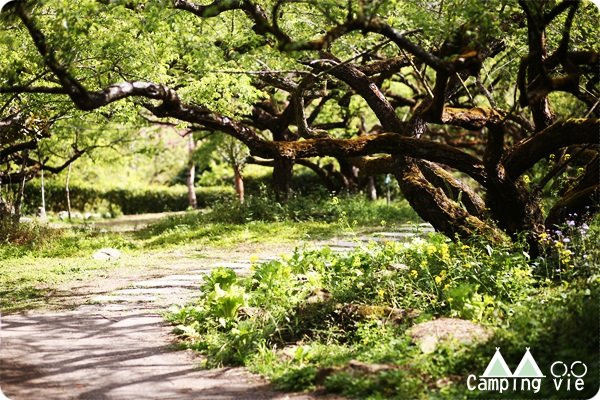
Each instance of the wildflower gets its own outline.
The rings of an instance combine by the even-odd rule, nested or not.
[[[440,248],[440,255],[443,261],[449,261],[450,258],[449,253],[449,249],[448,245],[444,243]]]
[[[571,240],[567,237],[566,237],[561,240],[565,243],[569,243],[570,241]]]
[[[430,255],[436,252],[436,247],[433,245],[429,245],[426,247],[426,251],[428,255]]]
[[[252,255],[251,255],[249,259],[252,264],[256,263],[259,259],[258,255],[254,254]]]
[[[568,222],[567,220],[567,224],[570,228],[571,227],[575,226],[575,221],[571,220],[569,220]]]
[[[384,297],[384,293],[385,293],[383,289],[379,289],[378,292],[378,297],[382,298]]]
[[[442,277],[438,275],[438,277],[437,275],[434,279],[437,285],[438,283],[438,285],[442,282],[443,278]]]
[[[523,178],[522,177],[524,183],[528,185],[530,182],[530,177],[528,175],[524,175]]]
[[[418,272],[417,271],[413,269],[413,270],[410,271],[410,275],[414,278],[416,278],[418,276]]]

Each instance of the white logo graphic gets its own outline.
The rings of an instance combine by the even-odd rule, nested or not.
[[[11,400],[3,394],[1,388],[0,390],[0,400]]]
[[[508,390],[538,393],[541,387],[542,379],[546,378],[528,348],[514,372],[511,371],[500,352],[498,347],[496,351],[482,375],[478,376],[472,374],[467,377],[467,386],[469,390],[490,391],[502,393]],[[560,361],[555,361],[550,368],[550,372],[555,390],[582,391],[585,383],[583,379],[587,372],[587,367],[582,361],[575,361],[570,364]]]
[[[16,1],[14,0],[0,0],[0,12],[2,12],[3,8],[9,3]],[[4,399],[1,396],[2,395],[0,391],[0,399],[0,400]]]

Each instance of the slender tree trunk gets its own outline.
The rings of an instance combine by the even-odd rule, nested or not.
[[[276,157],[274,161],[273,173],[272,178],[277,200],[284,203],[289,198],[291,191],[291,181],[293,174],[293,169],[294,161],[288,158]]]
[[[70,191],[69,186],[71,173],[72,167],[71,163],[68,168],[65,190],[66,191],[67,207],[68,219],[71,220],[71,210]]]
[[[373,201],[377,200],[377,192],[375,184],[375,180],[373,176],[369,176],[367,179],[367,191],[369,199]]]
[[[45,189],[45,182],[44,171],[42,168],[41,173],[41,204],[40,213],[39,217],[44,220],[47,218],[46,212]]]
[[[193,209],[197,209],[197,201],[195,189],[195,163],[193,159],[195,148],[195,142],[192,134],[190,133],[188,136],[188,150],[189,154],[188,167],[186,181],[188,192],[188,197],[189,207]]]
[[[14,205],[14,210],[13,221],[15,225],[19,223],[21,214],[21,209],[22,201],[24,193],[24,189],[26,180],[26,178],[24,174],[23,177],[20,183],[17,191],[15,200]]]
[[[234,172],[234,180],[235,190],[238,197],[238,199],[243,205],[245,196],[244,193],[244,186],[243,177],[240,170],[239,166],[235,165],[233,168]]]

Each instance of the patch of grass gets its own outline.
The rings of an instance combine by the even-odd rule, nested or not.
[[[468,392],[465,381],[470,373],[481,375],[498,345],[513,371],[528,346],[546,374],[551,363],[559,359],[569,363],[579,359],[588,366],[584,391],[577,396],[589,397],[598,391],[600,311],[599,307],[600,283],[600,230],[596,224],[589,232],[569,231],[569,242],[560,237],[549,241],[544,257],[531,260],[523,243],[492,247],[483,242],[451,243],[439,234],[407,243],[373,244],[344,255],[327,250],[296,252],[292,257],[255,265],[250,276],[238,277],[230,270],[219,268],[206,277],[198,303],[172,310],[168,317],[187,345],[207,356],[207,366],[243,365],[270,378],[280,388],[290,390],[312,389],[318,385],[353,398],[406,399],[495,397],[495,393]],[[487,327],[494,334],[487,343],[468,345],[451,342],[437,345],[432,352],[425,352],[414,343],[407,330],[412,324],[441,316],[467,319]],[[534,398],[573,398],[573,392],[553,390],[551,379],[547,379]],[[372,371],[355,368],[360,363],[380,368]],[[505,393],[499,398],[515,398],[521,393]]]
[[[0,267],[0,311],[5,312],[12,312],[39,307],[45,305],[56,288],[62,284],[70,281],[90,279],[111,269],[117,267],[118,263],[93,260],[89,257],[81,258],[65,258],[39,259],[27,257],[20,259],[2,260]]]
[[[362,198],[350,197],[321,199],[317,197],[295,198],[284,206],[264,197],[251,197],[245,205],[234,203],[224,203],[207,212],[196,211],[165,218],[138,232],[131,233],[103,232],[89,228],[68,227],[57,229],[35,224],[20,224],[0,246],[0,307],[3,311],[22,309],[43,304],[52,290],[62,283],[94,276],[99,269],[118,267],[123,264],[122,260],[113,266],[93,261],[90,257],[96,250],[107,247],[119,249],[130,257],[146,258],[150,252],[176,248],[195,247],[210,247],[233,248],[241,244],[280,243],[292,243],[304,240],[326,239],[338,234],[380,225],[386,217],[399,223],[414,219],[403,203],[388,206],[380,202],[368,202]],[[358,216],[360,221],[355,223],[349,216]]]

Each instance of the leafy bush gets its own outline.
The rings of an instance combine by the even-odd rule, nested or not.
[[[483,371],[493,352],[493,345],[500,345],[511,365],[516,365],[526,346],[535,346],[537,358],[549,366],[558,348],[565,359],[581,357],[591,368],[585,384],[592,395],[598,388],[598,296],[600,292],[600,264],[589,262],[600,257],[599,230],[594,227],[586,231],[572,232],[570,247],[572,260],[589,260],[566,265],[550,255],[531,261],[525,244],[490,246],[475,239],[469,243],[451,243],[439,234],[405,243],[371,244],[344,255],[327,249],[295,252],[291,257],[252,266],[251,275],[233,279],[233,274],[222,269],[216,270],[206,277],[201,297],[196,304],[172,310],[168,318],[191,347],[208,356],[208,365],[232,364],[249,366],[253,370],[269,376],[279,387],[291,390],[309,388],[321,383],[330,390],[359,398],[462,398],[479,394],[467,392],[464,383],[466,375]],[[412,342],[406,331],[413,323],[438,316],[460,317],[488,326],[496,335],[489,343],[478,346],[458,346],[453,343],[439,345],[433,353],[425,353]],[[393,366],[378,373],[360,373],[346,367],[352,359],[370,363],[385,363]],[[546,387],[543,392],[547,398],[552,392]],[[225,280],[227,289],[220,287]]]
[[[188,208],[187,190],[186,186],[163,187],[163,186],[140,188],[118,188],[78,185],[70,185],[71,208],[78,210],[108,210],[115,214],[123,213],[130,214],[151,213],[169,211],[182,211]],[[233,195],[233,190],[227,187],[199,187],[196,191],[198,207],[207,207]],[[67,202],[64,185],[53,183],[45,184],[46,205],[49,211],[59,212],[67,209]],[[25,187],[24,198],[24,207],[29,212],[34,212],[40,204],[41,188],[39,182],[29,182]]]
[[[383,200],[371,201],[362,196],[354,195],[333,196],[316,194],[304,196],[294,196],[285,203],[279,203],[262,188],[259,195],[248,196],[247,200],[242,204],[233,199],[229,199],[214,205],[210,213],[205,216],[208,220],[231,223],[244,223],[250,221],[309,221],[342,222],[350,225],[359,224],[376,225],[401,222],[421,221],[405,199],[387,205]]]

